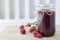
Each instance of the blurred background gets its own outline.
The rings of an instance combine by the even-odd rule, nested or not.
[[[12,25],[10,24],[16,25],[25,24],[29,22],[31,22],[31,23],[37,20],[36,19],[34,16],[35,15],[34,12],[34,8],[38,5],[38,1],[41,2],[40,3],[40,4],[45,2],[46,1],[42,0],[39,1],[40,0],[0,0],[0,31],[4,29],[7,25]],[[56,25],[60,25],[60,0],[51,0],[51,3],[55,2],[56,6],[55,4],[56,9],[55,7],[56,15],[55,19],[56,21]],[[48,1],[47,0],[47,2],[48,2]]]

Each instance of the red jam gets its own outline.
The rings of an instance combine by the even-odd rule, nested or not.
[[[40,18],[42,17],[40,17],[42,13],[45,15],[42,15],[43,17],[41,21],[42,22],[39,21],[40,19],[38,21],[39,22],[41,23],[39,23],[38,24],[38,32],[40,33],[45,37],[53,36],[55,33],[55,11],[46,10],[43,12],[44,11],[39,11],[38,16]]]

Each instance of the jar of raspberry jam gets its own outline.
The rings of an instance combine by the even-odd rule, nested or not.
[[[40,33],[45,37],[49,37],[54,35],[55,33],[55,14],[54,7],[50,6],[44,6],[41,8],[40,9],[38,12],[38,32]]]

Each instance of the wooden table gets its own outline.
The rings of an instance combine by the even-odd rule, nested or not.
[[[22,36],[19,32],[19,26],[15,25],[11,25],[7,26],[7,27],[0,35],[0,40],[60,40],[60,26],[56,26],[56,31],[55,36],[51,37],[44,37],[40,39],[36,38],[33,37],[31,33],[27,32],[27,34],[23,35]]]

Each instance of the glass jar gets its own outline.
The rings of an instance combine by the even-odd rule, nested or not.
[[[55,33],[55,10],[54,6],[42,6],[42,9],[40,6],[40,9],[38,11],[38,32],[40,33],[45,37],[53,36]]]

